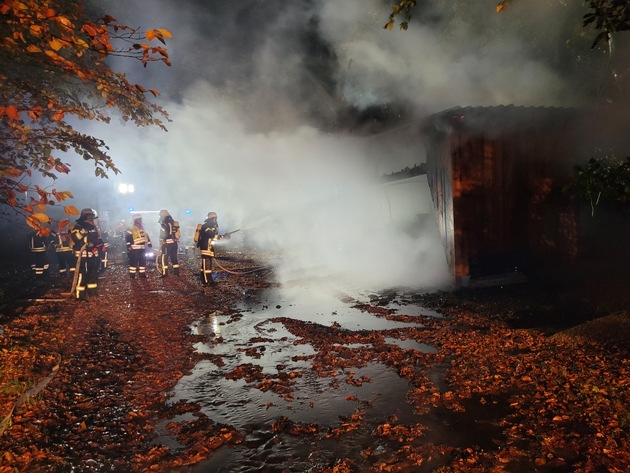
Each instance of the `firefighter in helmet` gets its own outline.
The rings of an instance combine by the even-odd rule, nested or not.
[[[58,264],[58,273],[60,277],[74,276],[76,261],[73,251],[73,245],[71,237],[72,225],[68,225],[62,228],[59,225],[53,235],[54,238],[53,243]]]
[[[203,224],[198,225],[197,231],[195,236],[196,240],[196,246],[200,249],[201,261],[200,277],[202,286],[206,286],[215,282],[212,277],[213,263],[213,258],[215,257],[214,242],[224,237],[219,234],[219,229],[217,219],[217,214],[214,212],[209,212],[206,219]]]
[[[49,242],[49,237],[40,234],[38,230],[31,231],[29,246],[32,257],[31,267],[35,276],[38,278],[42,278],[48,274],[49,265],[47,253]]]
[[[80,217],[77,220],[71,233],[71,237],[73,244],[74,253],[78,260],[78,266],[79,272],[76,287],[76,299],[81,300],[85,300],[88,295],[97,295],[98,291],[98,270],[100,261],[99,254],[99,249],[103,244],[100,233],[95,221],[98,217],[96,211],[90,208],[86,208],[81,211]]]
[[[129,255],[129,275],[132,279],[136,277],[136,273],[141,278],[147,278],[146,267],[146,247],[151,248],[152,246],[149,236],[143,228],[142,217],[136,214],[133,218],[133,225],[126,231],[125,236],[127,251]]]
[[[167,210],[163,209],[159,212],[160,233],[161,263],[161,278],[167,277],[169,265],[170,264],[175,275],[179,275],[179,270],[180,266],[178,260],[178,242],[180,234],[179,224],[173,218]]]

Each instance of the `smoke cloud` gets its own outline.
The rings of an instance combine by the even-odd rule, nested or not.
[[[436,227],[425,177],[421,176],[401,185],[383,185],[380,176],[425,162],[424,146],[414,123],[420,118],[453,106],[514,104],[543,106],[575,104],[580,99],[574,75],[564,72],[557,58],[559,37],[581,18],[578,12],[557,2],[516,2],[509,15],[494,14],[495,0],[475,2],[421,2],[408,31],[384,30],[391,3],[376,0],[230,1],[179,1],[108,0],[101,7],[126,24],[170,29],[174,37],[168,44],[173,68],[116,62],[115,68],[124,70],[132,80],[161,91],[160,103],[170,112],[169,133],[116,123],[106,126],[87,124],[86,131],[105,139],[122,174],[91,188],[91,195],[80,206],[100,206],[119,216],[129,207],[158,210],[163,207],[189,226],[202,222],[208,211],[217,211],[222,232],[241,228],[247,243],[279,252],[278,273],[283,281],[299,278],[334,278],[375,289],[403,286],[432,289],[449,283],[444,252]],[[136,185],[134,196],[117,196],[114,185],[122,180]],[[78,163],[64,185],[90,174],[88,167]],[[562,18],[563,24],[549,28],[551,18]]]

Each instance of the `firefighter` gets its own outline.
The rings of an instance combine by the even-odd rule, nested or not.
[[[99,270],[106,270],[108,267],[108,259],[110,243],[109,242],[109,235],[108,230],[100,234],[103,241],[103,245],[99,248]]]
[[[141,278],[147,278],[146,267],[146,247],[151,248],[152,246],[149,235],[145,231],[143,227],[142,217],[136,214],[133,218],[133,225],[125,232],[125,238],[127,249],[129,256],[129,275],[133,280],[137,275]]]
[[[67,226],[63,228],[58,227],[54,235],[53,246],[54,244],[58,265],[58,275],[62,277],[73,276],[75,271],[76,261],[73,252],[73,246],[70,234],[72,230],[72,226]]]
[[[32,262],[31,267],[34,273],[37,278],[42,278],[48,274],[49,264],[47,254],[49,241],[49,237],[41,235],[36,229],[35,231],[31,232],[29,246],[32,257]]]
[[[201,260],[200,279],[203,286],[216,283],[212,277],[213,263],[213,259],[215,255],[214,246],[215,241],[222,239],[224,237],[219,234],[218,229],[217,214],[214,212],[209,212],[206,219],[203,224],[199,224],[195,236],[196,245],[200,250]]]
[[[160,231],[161,265],[161,278],[167,277],[169,264],[172,265],[172,270],[175,275],[179,275],[179,270],[180,266],[178,260],[178,242],[180,234],[179,224],[173,218],[167,210],[162,209],[159,214],[160,216],[158,222],[161,226]]]
[[[77,220],[71,234],[75,256],[78,258],[78,264],[79,274],[74,276],[78,278],[76,285],[76,300],[85,300],[88,295],[92,296],[98,294],[98,270],[100,261],[99,254],[99,249],[104,245],[95,221],[98,217],[96,211],[90,208],[86,208],[81,211],[81,215]]]

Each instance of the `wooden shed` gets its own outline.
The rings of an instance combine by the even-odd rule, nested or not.
[[[573,165],[577,162],[576,145],[579,141],[576,110],[570,109],[541,107],[497,106],[453,108],[431,116],[425,128],[427,153],[427,176],[450,271],[457,285],[467,285],[471,278],[517,271],[571,262],[577,255],[578,245],[577,209],[574,201],[563,192],[563,186],[571,179]]]

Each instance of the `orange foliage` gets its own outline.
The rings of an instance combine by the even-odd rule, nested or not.
[[[58,173],[67,174],[71,165],[51,155],[56,150],[63,153],[72,152],[95,164],[97,176],[106,177],[108,172],[119,173],[102,140],[76,132],[68,122],[76,118],[109,122],[108,109],[115,109],[138,126],[154,125],[166,130],[158,116],[168,120],[166,112],[145,96],[158,97],[157,91],[129,83],[125,75],[114,71],[102,60],[113,55],[134,59],[146,66],[150,62],[159,61],[169,65],[168,52],[163,47],[149,45],[154,40],[163,44],[171,35],[167,29],[149,29],[146,33],[119,23],[117,19],[107,15],[93,19],[87,18],[83,0],[0,0],[0,52],[3,58],[3,72],[0,76],[0,141],[4,163],[0,167],[0,204],[8,205],[26,217],[30,217],[36,205],[53,205],[71,197],[70,193],[37,189],[27,183],[33,169],[47,178],[55,179]],[[48,223],[36,218],[28,218],[26,224],[40,231]],[[30,195],[25,199],[18,198],[25,193]],[[39,197],[29,197],[33,190]],[[65,214],[74,215],[73,209]],[[137,43],[144,43],[139,49]]]

